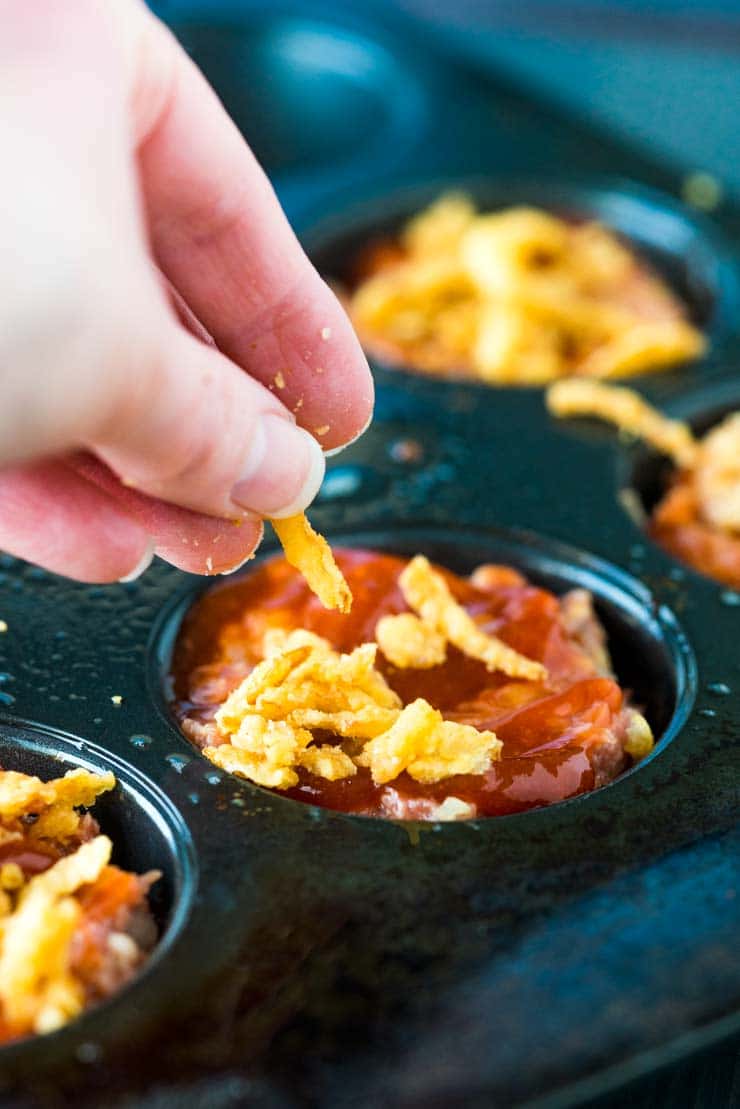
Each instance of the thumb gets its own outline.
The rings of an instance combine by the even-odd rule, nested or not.
[[[162,318],[134,360],[117,360],[108,376],[108,413],[84,445],[99,455],[126,485],[154,497],[210,515],[235,518],[251,513],[263,516],[286,517],[304,509],[318,492],[324,473],[324,453],[311,434],[297,426],[291,414],[269,390],[251,378],[215,348],[206,345],[181,328],[163,304]]]

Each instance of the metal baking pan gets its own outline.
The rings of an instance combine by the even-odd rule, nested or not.
[[[7,557],[0,561],[0,614],[9,627],[0,640],[0,764],[58,773],[58,764],[113,768],[121,785],[97,810],[125,865],[165,872],[154,908],[162,929],[161,945],[144,971],[125,991],[58,1032],[0,1050],[0,1105],[242,1106],[571,1106],[740,1028],[739,896],[740,606],[738,595],[680,565],[651,543],[621,504],[625,487],[650,504],[663,477],[659,459],[593,423],[553,423],[539,391],[435,380],[377,365],[377,418],[364,438],[332,461],[312,519],[335,542],[427,555],[463,572],[482,560],[506,560],[558,592],[577,582],[592,589],[609,632],[620,678],[638,693],[661,737],[653,756],[603,790],[537,812],[450,825],[381,822],[303,806],[217,771],[181,736],[167,708],[167,664],[179,619],[205,583],[159,563],[136,583],[101,588],[76,585]],[[162,6],[261,154],[313,259],[328,276],[340,280],[354,249],[369,236],[392,227],[451,182],[469,189],[486,205],[527,201],[604,218],[650,257],[709,333],[712,347],[702,362],[638,379],[648,399],[701,425],[740,403],[740,341],[736,327],[739,209],[725,204],[710,221],[680,204],[681,175],[457,59],[401,23],[353,14],[319,19],[286,3],[249,22],[225,2],[219,23],[212,4],[170,3]],[[350,128],[338,96],[363,123]]]

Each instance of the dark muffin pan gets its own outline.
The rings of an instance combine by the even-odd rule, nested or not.
[[[509,817],[448,825],[387,822],[338,814],[291,801],[216,770],[181,735],[167,710],[167,664],[180,618],[205,583],[158,563],[134,584],[90,588],[73,584],[6,557],[0,563],[0,745],[0,763],[50,776],[72,765],[114,768],[120,786],[95,809],[124,866],[164,872],[153,899],[163,936],[152,960],[130,987],[68,1028],[0,1050],[0,1105],[341,1107],[570,1106],[740,1029],[740,828],[740,596],[677,563],[645,537],[635,506],[651,507],[665,477],[661,460],[596,422],[553,422],[537,389],[492,389],[378,366],[376,420],[362,440],[333,460],[311,518],[334,542],[425,554],[462,572],[490,559],[508,562],[559,593],[577,583],[593,590],[622,680],[644,705],[660,739],[652,756],[606,788],[549,808]],[[682,176],[450,55],[410,25],[354,13],[314,19],[299,6],[277,3],[252,23],[239,18],[239,3],[160,3],[264,160],[309,252],[326,275],[341,281],[359,244],[391,229],[449,185],[470,189],[483,205],[532,203],[602,219],[635,244],[674,287],[711,338],[705,359],[633,381],[652,402],[703,427],[740,402],[737,272],[740,213],[727,204],[710,221],[678,203]]]

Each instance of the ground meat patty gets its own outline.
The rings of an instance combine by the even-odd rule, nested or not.
[[[453,594],[483,629],[547,668],[546,681],[518,680],[493,672],[449,645],[445,662],[427,670],[397,669],[379,654],[378,667],[405,705],[422,696],[450,720],[494,731],[503,744],[502,756],[486,774],[459,776],[423,786],[404,772],[386,785],[375,785],[366,769],[333,783],[301,769],[297,786],[284,792],[298,800],[365,815],[434,819],[452,817],[499,815],[539,807],[591,790],[612,780],[632,762],[624,748],[632,710],[611,671],[605,636],[587,591],[575,590],[561,599],[531,584],[509,567],[483,566],[467,579],[440,568]],[[350,616],[324,610],[301,578],[282,558],[271,559],[242,579],[224,584],[205,595],[187,615],[176,646],[173,664],[174,709],[186,735],[201,746],[220,742],[214,718],[221,703],[260,659],[265,630],[304,628],[324,637],[338,650],[346,651],[373,639],[379,617],[409,611],[397,582],[406,560],[371,551],[341,550],[335,554],[355,598]]]

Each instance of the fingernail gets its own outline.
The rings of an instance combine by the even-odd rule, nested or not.
[[[147,546],[142,557],[131,572],[117,580],[121,583],[129,583],[141,577],[151,564],[155,553],[155,545],[154,541],[150,541]]]
[[[237,505],[268,517],[283,518],[300,512],[311,503],[319,489],[324,476],[325,462],[321,447],[312,435],[281,416],[266,414],[259,422],[242,476],[231,491],[231,499]]]
[[[252,548],[246,556],[234,565],[225,569],[219,571],[221,576],[227,576],[235,573],[256,557],[257,550],[262,540],[264,532],[264,527],[261,521],[259,523],[259,533]]]
[[[342,452],[358,440],[366,432],[374,417],[374,411],[371,412],[366,422],[360,430],[351,438],[346,442],[337,446],[324,451],[325,457],[332,457]]]

